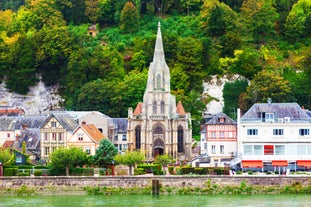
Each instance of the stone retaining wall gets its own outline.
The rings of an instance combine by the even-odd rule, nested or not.
[[[165,187],[173,187],[177,188],[188,187],[204,187],[209,180],[211,184],[217,183],[220,186],[228,185],[233,186],[235,185],[239,186],[242,181],[250,185],[279,186],[290,185],[294,183],[299,183],[306,186],[311,184],[311,176],[114,176],[92,177],[61,177],[45,176],[43,177],[0,177],[0,189],[11,189],[18,188],[24,185],[26,186],[44,190],[49,189],[55,189],[53,190],[63,189],[76,191],[83,190],[84,187],[104,187],[131,188],[135,187],[137,188],[150,187],[153,180],[159,180],[160,184]]]

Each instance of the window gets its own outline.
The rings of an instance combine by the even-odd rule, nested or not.
[[[44,135],[44,141],[48,141],[48,133],[45,132]]]
[[[258,135],[258,129],[247,129],[247,135],[252,135],[250,136]]]
[[[161,75],[158,74],[157,77],[157,88],[160,88],[161,86]]]
[[[156,114],[157,112],[157,104],[155,100],[153,103],[153,114]]]
[[[263,149],[262,145],[254,145],[254,155],[262,155],[263,153]]]
[[[299,135],[302,136],[310,135],[309,129],[299,129]]]
[[[204,143],[204,148],[206,151],[207,147],[207,143]]]
[[[78,133],[78,139],[79,141],[83,141],[83,133]]]
[[[224,132],[222,130],[220,133],[220,137],[223,138],[224,138]]]
[[[53,153],[56,149],[56,147],[52,147],[52,151]]]
[[[275,155],[285,155],[285,145],[275,145]]]
[[[56,122],[51,122],[51,127],[55,128],[56,126]]]
[[[244,154],[247,155],[252,155],[253,154],[252,149],[252,145],[244,145]]]
[[[16,163],[22,163],[22,155],[18,154],[16,154],[16,158],[14,159],[16,159]]]
[[[274,122],[274,113],[263,113],[262,116],[263,122]]]
[[[59,133],[59,141],[63,141],[63,133]]]
[[[140,149],[141,145],[141,127],[139,126],[138,125],[135,129],[135,147],[136,149]]]
[[[182,126],[179,126],[177,132],[177,139],[178,143],[177,144],[178,152],[184,152],[184,131]]]
[[[216,147],[217,146],[213,145],[211,147],[211,153],[215,154],[216,152]]]
[[[49,154],[49,147],[45,147],[45,155],[48,156]]]
[[[264,155],[273,155],[274,153],[274,146],[272,145],[264,145]]]
[[[223,154],[224,154],[224,145],[220,145],[220,153]]]
[[[7,138],[10,138],[10,133],[7,133]]]
[[[284,130],[282,129],[273,129],[273,135],[284,135]]]
[[[211,137],[214,138],[216,137],[216,132],[214,131],[211,132]]]
[[[90,147],[86,147],[86,152],[89,156],[91,154],[91,150]]]
[[[161,101],[161,114],[164,114],[165,112],[165,105],[164,101]]]
[[[304,145],[297,145],[297,153],[298,151],[297,155],[306,155],[307,151],[306,146]]]
[[[56,141],[56,133],[52,133],[52,141]]]
[[[122,137],[122,141],[127,141],[127,139],[126,134],[123,134]]]

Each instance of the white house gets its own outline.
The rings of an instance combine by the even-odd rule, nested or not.
[[[295,170],[298,168],[306,168],[311,167],[311,137],[310,133],[311,125],[311,117],[296,103],[256,103],[240,118],[240,110],[238,110],[238,158],[240,159],[242,168],[257,168],[263,170],[285,171],[287,169]]]

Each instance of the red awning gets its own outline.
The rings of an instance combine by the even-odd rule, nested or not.
[[[288,162],[285,160],[272,160],[272,166],[288,166]]]
[[[297,165],[300,166],[307,167],[311,167],[311,160],[297,160]]]
[[[245,168],[261,168],[263,167],[263,163],[262,160],[242,160],[242,167]]]

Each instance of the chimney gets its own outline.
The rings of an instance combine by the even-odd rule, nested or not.
[[[82,125],[86,125],[86,121],[82,121]]]
[[[22,130],[26,130],[28,126],[26,125],[28,124],[23,124],[22,126]]]

